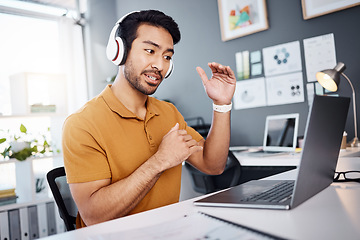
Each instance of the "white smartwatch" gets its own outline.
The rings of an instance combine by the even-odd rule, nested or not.
[[[231,103],[228,105],[217,105],[213,103],[213,110],[217,112],[225,113],[231,111],[232,107],[232,103]]]

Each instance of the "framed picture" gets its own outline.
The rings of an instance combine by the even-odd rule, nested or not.
[[[302,0],[302,5],[303,17],[305,20],[321,16],[327,14],[346,9],[352,7],[360,5],[360,1],[358,0],[333,0],[329,1],[317,0]]]
[[[218,0],[218,5],[220,22],[221,34],[222,41],[226,41],[251,34],[268,29],[269,28],[268,23],[267,17],[266,0]]]

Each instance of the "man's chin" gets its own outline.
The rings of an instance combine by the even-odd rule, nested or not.
[[[150,89],[145,89],[141,92],[146,95],[151,95],[155,93],[156,91],[158,86],[155,87]]]

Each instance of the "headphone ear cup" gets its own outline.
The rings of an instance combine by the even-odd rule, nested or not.
[[[111,61],[116,65],[120,65],[122,61],[125,57],[125,51],[126,47],[123,42],[123,41],[120,37],[116,36],[121,23],[125,18],[133,13],[139,12],[141,11],[133,11],[128,13],[118,20],[112,30],[110,34],[107,46],[106,51],[107,58]]]
[[[117,48],[117,52],[115,57],[112,60],[112,62],[116,65],[120,65],[120,64],[122,61],[124,57],[125,49],[124,44],[121,38],[120,37],[116,37],[115,40]]]
[[[170,63],[170,65],[168,70],[165,76],[165,78],[168,78],[171,74],[173,72],[174,64],[173,66],[173,61],[171,58]]]
[[[116,57],[117,59],[118,53],[118,44],[116,40],[115,39],[115,35],[117,28],[117,24],[112,30],[110,35],[109,38],[108,43],[106,48],[106,52],[107,58],[111,61],[113,61]]]

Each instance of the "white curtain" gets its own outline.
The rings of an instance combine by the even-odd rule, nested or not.
[[[61,17],[59,20],[59,29],[60,45],[62,60],[62,66],[64,67],[63,71],[67,77],[67,90],[68,112],[70,114],[74,112],[80,108],[88,99],[88,90],[86,74],[86,69],[82,30],[81,26],[77,25],[73,19],[65,17]]]

